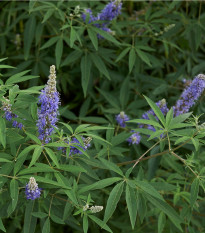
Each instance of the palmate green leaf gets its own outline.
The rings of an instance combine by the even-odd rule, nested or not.
[[[39,146],[36,145],[31,145],[29,146],[24,149],[22,150],[24,151],[21,151],[17,158],[18,159],[19,159],[25,155],[26,154],[27,154],[32,150],[37,147]]]
[[[141,59],[143,61],[149,66],[152,67],[152,66],[149,59],[147,55],[147,53],[146,53],[141,50],[136,48],[136,51],[138,55]]]
[[[156,115],[163,125],[164,127],[165,125],[165,119],[163,114],[160,109],[152,100],[145,96],[144,96],[146,100]]]
[[[60,166],[58,160],[55,153],[50,149],[46,147],[45,148],[45,149],[47,153],[58,169]]]
[[[31,75],[23,76],[20,77],[19,74],[21,73],[14,75],[9,78],[6,82],[6,84],[10,85],[11,84],[17,83],[25,81],[32,79],[38,78],[40,76],[35,76]],[[23,73],[25,72],[20,72]]]
[[[13,162],[9,160],[4,158],[0,158],[0,162]]]
[[[38,138],[34,135],[27,132],[26,131],[27,136],[33,140],[35,142],[40,145],[42,144],[39,138]]]
[[[70,47],[73,48],[74,43],[77,38],[76,32],[74,28],[72,27],[74,26],[71,26],[70,37]]]
[[[10,194],[12,202],[12,211],[14,211],[16,207],[18,200],[18,196],[19,192],[18,187],[18,181],[16,179],[12,179],[10,183]]]
[[[171,127],[172,125],[174,130],[174,125],[175,125],[184,121],[189,117],[191,116],[192,112],[188,112],[190,113],[181,114],[178,116],[172,119],[171,123]]]
[[[144,196],[140,191],[137,191],[137,207],[138,215],[140,219],[141,224],[142,224],[145,217],[147,213],[147,207],[146,200]]]
[[[133,230],[135,225],[137,214],[137,204],[135,192],[129,185],[126,185],[126,201],[128,209],[129,214],[132,227]]]
[[[191,138],[191,140],[194,146],[196,151],[198,151],[199,147],[199,140],[196,138]]]
[[[164,136],[165,134],[164,135],[165,130],[158,130],[152,133],[151,134],[148,140],[149,141],[157,137],[161,137],[159,136],[163,134]]]
[[[161,128],[162,128],[162,124],[161,126],[158,122],[151,120],[140,119],[136,119],[134,120],[130,120],[126,122],[134,123],[138,123],[142,124],[151,125]],[[138,130],[139,129],[135,130],[138,131]]]
[[[136,53],[134,48],[131,48],[130,52],[129,53],[129,72],[130,74],[132,70],[136,60]]]
[[[85,127],[86,129],[89,125],[90,127],[90,124],[82,124],[80,125],[75,129],[74,134],[76,134],[85,130]]]
[[[0,230],[3,230],[1,231],[6,232],[6,230],[4,226],[1,218],[0,219]]]
[[[155,206],[166,214],[170,219],[173,224],[182,232],[183,232],[181,227],[180,225],[183,221],[183,220],[172,207],[167,204],[166,202],[152,196],[147,193],[144,193],[144,195],[149,201],[150,202]]]
[[[27,60],[29,56],[31,46],[34,38],[36,25],[36,21],[35,14],[31,14],[26,24],[24,32],[24,56],[25,60]]]
[[[98,39],[95,31],[92,30],[92,28],[88,28],[87,30],[88,30],[89,39],[90,38],[95,49],[98,50]]]
[[[59,122],[59,123],[64,125],[71,133],[72,134],[73,134],[73,130],[71,126],[65,123],[61,122]]]
[[[33,176],[37,182],[41,182],[43,183],[52,185],[54,189],[55,188],[58,187],[66,189],[70,189],[71,188],[65,185],[60,184],[57,182],[47,178],[39,176],[33,175]],[[28,179],[29,181],[30,177],[29,175],[25,175],[23,176],[19,176],[19,179]]]
[[[130,80],[128,76],[123,82],[120,90],[120,101],[122,109],[125,109],[126,104],[127,105],[129,98],[129,82]]]
[[[87,93],[87,90],[90,78],[91,72],[91,68],[92,64],[90,58],[87,53],[85,53],[85,57],[84,55],[81,59],[80,67],[81,65],[81,80],[84,96],[85,97]]]
[[[44,145],[45,149],[47,147],[68,147],[68,144],[66,142],[60,141],[62,142],[54,142],[48,143]]]
[[[111,171],[115,172],[121,176],[123,176],[123,172],[122,171],[116,164],[102,158],[99,158],[99,159],[103,164],[105,167]]]
[[[1,164],[0,171],[1,177],[0,175],[0,182],[1,180],[0,184],[0,188],[2,188],[5,182],[6,183],[8,179],[6,176],[1,176],[3,175],[9,175],[11,172],[14,166],[14,162],[10,163]]]
[[[49,9],[44,16],[42,23],[43,24],[44,23],[51,17],[55,10],[53,9]]]
[[[175,124],[171,124],[169,128],[170,129],[176,129],[188,127],[193,127],[193,125],[188,123],[177,123]],[[177,133],[176,130],[175,132]]]
[[[75,131],[75,133],[82,133],[80,132],[86,131],[84,132],[91,131],[103,130],[108,129],[113,129],[113,128],[101,126],[89,126],[84,129],[80,129],[78,127]],[[76,131],[77,129],[77,132]]]
[[[173,108],[171,108],[168,112],[166,116],[166,121],[165,125],[167,129],[168,129],[170,125],[173,118]]]
[[[87,216],[102,228],[107,231],[112,233],[112,231],[108,226],[107,224],[106,224],[101,220],[95,216],[93,215],[89,215]]]
[[[83,53],[80,49],[80,51],[78,50],[74,50],[73,52],[69,53],[69,54],[63,62],[62,61],[61,67],[69,65],[76,62],[81,56]]]
[[[4,148],[6,148],[6,126],[5,121],[1,116],[0,119],[0,141]]]
[[[84,214],[83,219],[83,229],[84,233],[87,233],[88,231],[88,219],[87,215]]]
[[[69,190],[64,190],[65,193],[68,197],[74,204],[78,206],[79,204],[77,199],[76,194],[73,189]]]
[[[113,145],[111,143],[99,136],[94,134],[88,133],[81,133],[80,135],[94,138],[101,141],[106,143],[110,145]]]
[[[63,220],[55,215],[51,214],[50,216],[52,221],[58,224],[60,224],[64,225],[65,223]]]
[[[97,33],[99,34],[107,40],[112,42],[117,45],[120,45],[120,43],[110,34],[106,32],[101,29],[94,27],[93,26],[93,30]]]
[[[91,177],[96,180],[100,180],[94,169],[92,169],[86,162],[90,159],[85,158],[88,159],[84,161],[84,160],[82,161],[78,160],[76,161],[77,165],[81,167],[86,170],[86,175],[90,176]]]
[[[25,215],[24,220],[24,224],[23,233],[34,233],[35,231],[37,220],[37,218],[33,216],[32,215],[33,210],[34,212],[34,207],[35,201],[31,201],[26,203]]]
[[[98,88],[97,89],[109,103],[116,109],[120,111],[119,103],[117,98],[109,93],[105,91]]]
[[[104,74],[108,79],[109,80],[110,80],[110,76],[108,71],[103,60],[102,61],[101,57],[96,54],[91,53],[90,55],[93,63],[94,63],[96,67],[99,71],[99,72]]]
[[[42,146],[39,146],[35,147],[31,162],[30,163],[28,168],[29,168],[33,165],[34,165],[36,161],[37,161],[41,154],[43,150],[43,147]]]
[[[44,172],[42,173],[58,172],[58,171],[52,168],[46,164],[35,163],[36,167],[27,168],[22,170],[18,173],[18,175],[22,175],[35,173]]]
[[[41,219],[46,217],[49,215],[43,212],[33,212],[32,214],[33,216]]]
[[[84,173],[88,172],[83,168],[78,166],[67,164],[62,164],[64,165],[60,165],[59,168],[60,169],[64,171],[66,171],[74,174],[78,173],[77,174],[81,172],[86,172]]]
[[[1,58],[0,61],[1,62],[9,58],[7,57],[5,58]]]
[[[166,218],[164,212],[161,212],[158,219],[158,233],[162,233],[165,225],[166,223]]]
[[[90,185],[86,185],[86,186],[81,188],[79,191],[79,193],[83,193],[89,191],[89,190],[93,190],[102,189],[113,184],[114,183],[118,182],[119,181],[123,179],[119,177],[113,177],[111,178],[107,178],[96,182]]]
[[[42,233],[50,233],[50,218],[48,217],[44,223],[42,231]]]
[[[56,44],[55,53],[56,58],[56,62],[57,70],[59,68],[61,61],[61,59],[63,51],[63,39],[60,37]]]
[[[143,191],[143,193],[147,193],[152,196],[162,201],[164,201],[163,197],[159,194],[159,193],[152,185],[145,181],[136,180],[132,181],[136,184],[135,185]],[[131,181],[128,182],[128,183],[129,184]]]
[[[197,199],[199,190],[199,178],[197,178],[199,177],[195,178],[191,185],[191,190],[190,203],[192,209]]]
[[[121,196],[122,192],[123,192],[124,182],[121,182],[117,184],[112,190],[108,198],[106,207],[104,217],[103,223],[106,224],[107,222],[113,214],[116,208]]]
[[[79,121],[80,120],[91,123],[100,124],[107,124],[108,122],[105,118],[101,117],[95,117],[89,116],[91,117],[79,117]]]
[[[116,146],[123,142],[130,136],[131,136],[131,135],[130,131],[129,133],[125,132],[121,132],[123,133],[120,133],[112,138],[111,141],[112,146]]]
[[[59,37],[53,37],[49,39],[40,49],[41,50],[45,49],[50,47],[54,44],[59,40]]]
[[[15,68],[15,67],[7,65],[0,65],[0,69],[7,68],[7,69],[10,68]]]
[[[153,132],[154,131],[144,128],[138,128],[133,131],[138,132],[139,132],[146,135],[150,136]]]
[[[121,60],[130,50],[130,47],[129,47],[125,49],[124,49],[117,58],[115,62],[117,62]]]

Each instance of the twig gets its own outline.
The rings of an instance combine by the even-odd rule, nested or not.
[[[151,147],[138,159],[133,166],[133,169],[135,167],[146,154],[158,144],[159,144],[160,141],[159,141],[156,143]]]

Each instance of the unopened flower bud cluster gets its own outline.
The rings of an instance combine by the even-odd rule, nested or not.
[[[96,213],[102,211],[103,210],[103,206],[91,206],[90,208],[88,204],[87,204],[83,207],[83,211],[87,211],[89,209],[92,213]]]
[[[71,17],[77,16],[78,17],[82,16],[79,14],[80,10],[80,6],[78,5],[77,5],[74,10],[73,13],[70,14]]]
[[[167,26],[163,29],[165,30],[163,30],[158,33],[153,34],[156,36],[157,36],[161,35],[166,32],[167,32],[173,28],[174,26],[175,28],[175,24],[171,24]]]

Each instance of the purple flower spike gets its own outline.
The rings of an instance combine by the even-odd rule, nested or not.
[[[13,106],[10,104],[10,100],[4,97],[3,96],[4,100],[3,102],[2,100],[2,109],[5,113],[4,116],[6,120],[11,121],[12,121],[13,118],[17,118],[18,116],[16,114],[12,113],[11,107]],[[21,129],[23,128],[23,124],[22,123],[18,123],[15,119],[12,124],[13,127]]]
[[[115,0],[113,1],[112,1],[106,5],[104,9],[98,14],[98,19],[104,21],[110,21],[117,17],[121,12],[122,4],[123,3],[119,0]]]
[[[38,103],[42,106],[38,110],[38,120],[37,124],[39,135],[39,139],[43,141],[44,143],[48,143],[51,139],[50,137],[54,130],[54,126],[55,127],[58,120],[57,116],[59,115],[58,109],[60,103],[59,98],[59,94],[56,89],[56,78],[55,67],[53,64],[50,68],[50,72],[49,79],[45,88],[41,91],[41,95],[39,97],[39,101]]]
[[[133,144],[137,144],[136,145],[140,143],[141,137],[138,132],[133,134],[126,140],[129,142],[129,145]]]
[[[201,74],[198,74],[194,79],[187,87],[183,92],[173,108],[174,112],[174,116],[176,116],[189,112],[189,109],[195,104],[196,100],[200,97],[203,92],[205,88],[205,75]]]
[[[81,16],[84,22],[86,21],[86,16],[89,16],[89,23],[96,21],[105,21],[101,23],[94,23],[93,25],[98,28],[103,29],[101,30],[105,31],[109,33],[113,33],[112,32],[107,26],[110,22],[112,20],[118,16],[121,12],[122,4],[121,0],[115,0],[110,2],[109,2],[101,12],[95,17],[93,14],[91,9],[85,9],[85,14],[84,12]],[[98,37],[99,39],[104,38],[100,35],[98,35]]]
[[[129,121],[129,117],[123,112],[125,111],[121,111],[117,116],[116,114],[116,120],[120,126],[124,128],[126,126],[125,122],[128,121]]]
[[[40,197],[41,193],[41,190],[43,189],[39,188],[38,189],[38,184],[37,184],[35,179],[34,177],[30,177],[29,183],[26,185],[25,190],[26,198],[28,199],[35,200],[35,199]]]

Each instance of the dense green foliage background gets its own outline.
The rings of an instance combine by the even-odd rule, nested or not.
[[[137,128],[137,124],[128,123],[126,128],[119,128],[114,116],[123,110],[131,119],[139,119],[146,110],[157,107],[149,102],[150,98],[154,103],[164,98],[169,108],[173,106],[185,87],[181,79],[193,79],[198,73],[205,73],[205,4],[201,1],[150,1],[144,2],[124,1],[121,15],[110,23],[113,33],[109,34],[82,20],[80,16],[85,8],[91,8],[96,15],[109,2],[103,1],[0,1],[0,48],[1,58],[9,58],[1,61],[0,67],[2,76],[0,94],[9,97],[18,116],[26,119],[24,132],[13,128],[1,117],[0,178],[0,219],[0,229],[4,231],[3,223],[8,233],[17,232],[86,232],[89,224],[88,232],[170,232],[190,232],[196,233],[205,231],[204,216],[205,212],[204,191],[204,131],[198,131],[197,125],[204,122],[204,114],[200,118],[200,123],[193,120],[175,129],[173,120],[170,115],[165,119],[169,130],[172,148],[177,148],[177,153],[184,161],[171,154],[169,150],[169,140],[154,137],[148,141],[147,135],[142,136],[141,144],[129,146],[126,140],[131,134],[129,130]],[[56,149],[59,145],[51,145],[54,154],[50,155],[52,166],[60,173],[52,172],[43,156],[35,165],[32,161],[33,151],[24,151],[30,145],[41,145],[36,137],[37,105],[39,90],[43,88],[49,74],[49,66],[56,64],[57,76],[57,86],[61,98],[60,121],[66,123],[66,127],[60,126],[52,141],[62,142],[61,137],[86,134],[93,137],[92,147],[83,155],[65,159]],[[32,174],[39,176],[39,186],[44,189],[44,196],[34,202],[25,199],[23,188]],[[82,209],[87,200],[92,200],[93,205],[101,205],[106,210],[87,216]],[[195,116],[205,112],[204,94],[192,110]],[[148,159],[144,158],[134,169],[130,169],[141,155],[148,150]],[[187,114],[177,120],[182,123],[191,115]],[[73,11],[78,4],[81,10],[76,16]],[[6,81],[15,74],[19,74],[14,78]],[[39,153],[36,146],[33,154]],[[78,211],[82,215],[72,215]],[[143,95],[149,97],[148,103]],[[98,39],[98,34],[105,38]],[[9,68],[5,64],[16,68]],[[70,189],[65,191],[67,185]],[[194,173],[189,168],[194,169]]]

